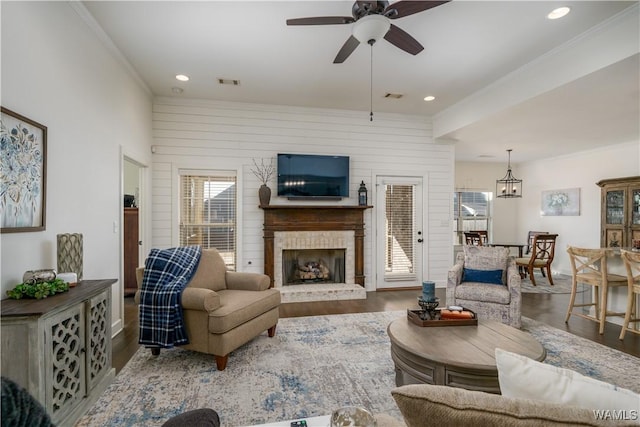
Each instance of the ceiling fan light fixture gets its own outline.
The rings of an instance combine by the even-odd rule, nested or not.
[[[353,36],[361,43],[368,44],[371,40],[375,43],[386,35],[390,28],[391,23],[388,18],[380,15],[369,15],[359,19],[353,25]]]

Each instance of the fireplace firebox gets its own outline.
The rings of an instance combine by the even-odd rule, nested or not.
[[[294,250],[283,250],[282,255],[282,268],[283,286],[319,283],[345,283],[345,249],[296,249]]]

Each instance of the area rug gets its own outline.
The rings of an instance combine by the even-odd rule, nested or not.
[[[407,315],[405,311],[319,316],[280,319],[276,336],[270,339],[264,334],[232,353],[226,370],[218,372],[212,356],[180,349],[162,350],[158,357],[153,357],[148,349],[140,349],[116,377],[114,381],[90,411],[78,422],[77,426],[158,426],[172,416],[191,409],[207,407],[216,409],[224,427],[241,426],[328,414],[335,408],[346,405],[364,406],[376,413],[385,413],[402,420],[390,392],[395,386],[395,377],[386,327],[392,320]],[[557,366],[568,367],[584,374],[640,392],[639,359],[524,317],[523,328],[533,334],[548,350],[547,362]]]
[[[571,294],[572,278],[570,275],[560,274],[553,275],[554,286],[551,286],[547,278],[542,276],[542,275],[538,269],[534,274],[536,286],[534,286],[528,276],[521,280],[521,287],[522,293],[538,293],[561,294]],[[591,287],[578,284],[577,292],[583,292]]]

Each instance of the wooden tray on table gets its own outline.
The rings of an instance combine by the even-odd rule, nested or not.
[[[440,319],[440,309],[436,309],[436,319],[423,320],[420,316],[423,310],[412,310],[408,309],[407,312],[408,319],[413,323],[421,327],[457,326],[462,326],[477,325],[478,321],[476,313],[463,307],[463,311],[470,312],[473,316],[473,318],[457,319]]]

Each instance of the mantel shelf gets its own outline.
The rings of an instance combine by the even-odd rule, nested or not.
[[[259,205],[260,209],[268,210],[275,209],[326,209],[357,209],[364,210],[374,207],[370,205],[362,206],[364,205],[296,205],[288,204],[286,205]]]

